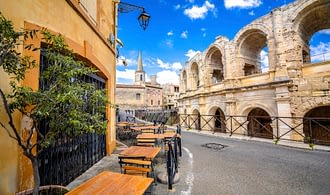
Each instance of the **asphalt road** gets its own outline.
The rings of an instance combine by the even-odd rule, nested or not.
[[[180,164],[180,181],[174,186],[174,190],[170,192],[165,190],[166,186],[162,184],[158,184],[155,188],[155,194],[193,194],[200,195],[205,194],[209,195],[214,194],[273,194],[295,194],[299,195],[308,194],[318,194],[330,195],[330,152],[292,148],[273,144],[253,141],[247,141],[228,138],[223,138],[184,132],[183,135],[183,145],[184,149]],[[226,145],[224,149],[218,150],[200,146],[207,143],[216,143]]]

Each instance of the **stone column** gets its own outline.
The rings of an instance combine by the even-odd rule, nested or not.
[[[288,88],[287,86],[280,86],[276,88],[276,102],[278,114],[277,116],[280,117],[292,117],[291,113],[290,98]],[[277,136],[281,137],[281,139],[290,139],[291,137],[292,132],[288,132],[291,130],[292,124],[292,119],[290,118],[279,118],[282,120],[278,120],[278,124],[273,124],[278,127],[278,129],[274,128],[275,132],[274,131],[275,135],[277,132]]]

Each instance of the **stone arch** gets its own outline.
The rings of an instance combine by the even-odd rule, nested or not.
[[[309,43],[312,36],[319,31],[325,29],[330,29],[330,1],[310,0],[312,1],[306,1],[300,4],[296,10],[292,15],[293,20],[292,31],[298,33],[299,38],[297,38],[298,42],[301,46],[301,55],[300,53],[302,63],[311,63],[310,43]]]
[[[273,137],[273,129],[271,125],[272,121],[271,117],[270,116],[264,109],[258,107],[254,107],[249,113],[247,118],[248,122],[247,128],[248,132],[248,136],[258,137],[272,139]]]
[[[205,64],[207,68],[207,74],[206,78],[208,81],[206,82],[213,84],[221,82],[223,80],[224,80],[225,73],[224,56],[224,49],[220,47],[215,44],[214,44],[210,46],[206,52],[205,59]]]
[[[214,132],[219,132],[226,133],[226,122],[225,115],[223,111],[220,107],[216,106],[214,106],[210,108],[208,112],[208,115],[212,115],[210,122],[213,126]]]
[[[313,143],[326,145],[330,145],[330,105],[326,105],[326,106],[315,107],[307,112],[304,117],[303,128],[303,132],[305,136],[305,142],[308,142],[313,141]]]
[[[192,118],[190,127],[191,125],[194,129],[201,130],[201,115],[199,110],[197,109],[193,109],[192,114]]]
[[[275,116],[277,115],[277,111],[272,109],[271,107],[267,106],[267,104],[264,104],[256,102],[255,103],[251,104],[253,103],[246,103],[239,106],[237,110],[241,110],[241,112],[237,114],[243,116],[248,116],[248,115],[253,109],[257,107],[262,109],[266,111],[266,112],[270,114],[270,116]]]
[[[197,62],[193,62],[191,65],[191,88],[192,90],[196,90],[198,87],[200,83],[199,76],[199,68]]]
[[[187,74],[186,70],[183,70],[182,75],[182,82],[183,86],[182,84],[183,88],[182,91],[186,92],[187,90]]]
[[[262,72],[261,59],[260,53],[266,46],[271,50],[275,49],[270,45],[270,40],[273,36],[272,35],[272,31],[268,29],[265,25],[257,23],[259,24],[251,24],[245,27],[238,32],[233,41],[233,42],[236,47],[236,58],[238,59],[237,63],[242,67],[241,74],[242,76],[246,76],[254,74],[261,73]]]

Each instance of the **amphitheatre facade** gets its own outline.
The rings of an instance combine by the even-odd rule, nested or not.
[[[222,36],[216,37],[215,41],[204,51],[198,54],[188,61],[180,74],[180,88],[179,111],[183,125],[204,130],[212,130],[227,133],[234,130],[239,134],[269,138],[273,139],[274,137],[298,140],[306,140],[309,136],[321,143],[330,144],[330,121],[317,121],[321,124],[321,128],[304,119],[316,117],[321,118],[330,118],[330,98],[329,94],[330,74],[330,57],[323,55],[321,60],[313,62],[318,57],[311,56],[311,51],[309,43],[312,36],[321,30],[330,29],[330,0],[298,0],[290,4],[274,9],[269,13],[255,20],[241,29],[232,40]],[[266,46],[268,50],[268,69],[264,70],[261,63],[260,53]],[[312,133],[309,127],[315,127]]]

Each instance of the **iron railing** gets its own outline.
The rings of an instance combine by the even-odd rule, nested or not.
[[[276,142],[280,140],[288,140],[309,143],[307,144],[330,145],[330,118],[324,117],[291,117],[269,116],[250,116],[228,115],[210,115],[188,114],[177,114],[170,117],[162,119],[160,120],[166,120],[166,124],[174,126],[179,125],[187,129],[194,129],[202,131],[210,131],[214,133],[225,133],[230,135],[240,135],[272,139]],[[152,120],[155,118],[160,118],[165,114],[161,113],[140,113],[139,117],[143,116],[147,120]]]
[[[328,61],[330,60],[330,52],[328,52],[324,53],[318,54],[311,56],[311,63],[323,62]]]
[[[181,140],[179,137],[175,136],[168,140],[167,139],[167,143],[168,149],[166,157],[167,161],[166,168],[167,166],[168,184],[168,189],[170,189],[171,190],[173,188],[174,180],[175,177],[178,172],[179,164],[178,151],[180,156],[182,155],[181,150]]]
[[[41,185],[55,185],[55,184],[64,186],[68,184],[105,156],[106,154],[106,137],[103,135],[93,133],[89,133],[78,136],[59,136],[55,143],[44,149],[42,151],[39,156],[39,169]],[[85,82],[94,84],[97,89],[105,89],[105,80],[98,76],[93,74],[94,75],[85,75],[81,80]],[[43,51],[41,51],[40,64],[40,73],[48,67],[47,61]],[[46,121],[42,121],[39,127],[40,131],[44,133],[48,132],[49,127]],[[40,78],[39,85],[41,90],[47,89],[48,85]],[[87,109],[104,114],[104,120],[106,120],[105,114],[105,110],[96,110],[93,108],[84,108],[81,109]]]

